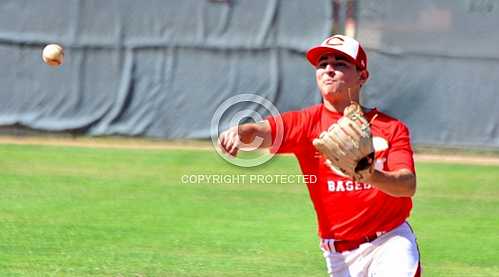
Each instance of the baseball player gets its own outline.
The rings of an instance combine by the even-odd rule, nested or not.
[[[306,57],[315,69],[316,82],[324,102],[301,110],[285,112],[278,116],[283,122],[283,139],[281,145],[273,145],[278,130],[275,117],[271,116],[262,122],[237,125],[220,134],[219,145],[227,154],[235,156],[241,143],[250,144],[257,136],[263,139],[262,147],[268,148],[275,153],[294,153],[304,175],[315,175],[318,182],[306,184],[317,215],[320,244],[330,276],[397,276],[421,276],[420,258],[415,236],[407,221],[412,207],[412,197],[416,190],[416,180],[412,149],[408,129],[404,123],[379,111],[375,108],[370,109],[357,105],[357,112],[345,111],[358,102],[362,87],[369,78],[366,54],[359,42],[347,36],[334,35],[308,51]]]

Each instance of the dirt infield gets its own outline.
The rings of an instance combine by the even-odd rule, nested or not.
[[[415,161],[443,163],[442,162],[448,163],[463,164],[489,165],[494,165],[499,166],[499,158],[493,157],[488,157],[461,155],[453,155],[431,154],[415,154]]]
[[[213,150],[211,141],[181,140],[171,140],[171,141],[155,139],[103,137],[58,137],[22,136],[18,137],[12,136],[0,136],[0,144],[33,145],[63,146],[76,147],[101,148],[130,149],[156,150],[169,149],[204,150]]]
[[[169,140],[134,138],[108,137],[87,137],[29,136],[0,136],[0,144],[31,145],[65,146],[74,147],[104,148],[125,149],[159,150],[172,149],[195,150],[201,150],[212,151],[213,147],[211,141],[207,140]],[[416,162],[442,162],[460,164],[495,165],[499,165],[499,157],[473,154],[437,153],[427,153],[423,150],[417,152],[415,155]]]

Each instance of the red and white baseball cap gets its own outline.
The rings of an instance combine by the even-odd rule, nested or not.
[[[350,37],[342,35],[335,35],[330,37],[325,40],[319,45],[312,48],[308,50],[306,56],[308,60],[313,66],[317,66],[317,64],[321,56],[328,53],[339,53],[344,55],[348,58],[360,69],[367,69],[367,56],[364,50],[358,41]]]

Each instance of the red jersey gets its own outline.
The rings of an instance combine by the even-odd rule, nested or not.
[[[343,114],[327,110],[322,103],[303,110],[287,112],[280,115],[284,127],[282,144],[271,149],[275,153],[293,153],[297,158],[303,174],[316,176],[318,178],[304,178],[311,181],[306,184],[317,215],[319,233],[320,237],[325,239],[348,240],[356,239],[379,232],[387,232],[403,223],[409,215],[412,208],[412,201],[410,197],[393,197],[366,183],[354,182],[350,178],[334,172],[325,164],[325,159],[313,146],[312,141],[339,119]],[[376,154],[375,168],[387,171],[392,171],[405,168],[415,173],[413,157],[408,128],[401,122],[374,109],[364,114],[369,122],[376,113],[378,115],[371,124]],[[269,117],[273,142],[276,136],[276,121],[275,117]]]

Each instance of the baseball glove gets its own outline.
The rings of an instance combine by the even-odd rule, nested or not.
[[[373,171],[374,157],[374,150],[370,125],[365,117],[359,104],[352,102],[351,105],[345,108],[343,116],[326,131],[322,132],[319,137],[313,140],[313,144],[317,150],[327,158],[326,164],[337,172],[339,171],[344,174],[351,177],[355,180],[362,180]]]

